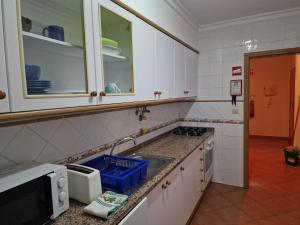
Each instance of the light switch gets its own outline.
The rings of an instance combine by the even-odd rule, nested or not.
[[[232,114],[239,114],[239,109],[235,108],[236,109],[232,109]]]

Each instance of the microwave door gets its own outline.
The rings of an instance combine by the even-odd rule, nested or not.
[[[51,186],[51,179],[47,176],[43,176],[36,179],[30,181],[26,183],[4,192],[0,193],[0,225],[42,225],[47,223],[53,213],[52,201]]]

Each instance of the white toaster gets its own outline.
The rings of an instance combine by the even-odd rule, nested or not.
[[[102,192],[100,173],[99,170],[81,165],[75,164],[68,164],[67,166],[66,164],[68,176],[69,194],[70,198],[74,199],[86,204],[89,204],[103,193]]]

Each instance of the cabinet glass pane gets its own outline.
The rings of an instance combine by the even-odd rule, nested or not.
[[[132,23],[126,19],[119,15],[101,6],[100,8],[101,12],[101,22],[102,44],[102,52],[103,68],[104,78],[105,92],[108,94],[115,95],[130,94],[134,93],[133,59],[132,46]]]
[[[19,0],[20,16],[20,25],[21,37],[23,37],[24,69],[23,78],[26,89],[28,95],[75,94],[86,94],[88,91],[87,83],[86,62],[85,50],[84,29],[83,0]]]

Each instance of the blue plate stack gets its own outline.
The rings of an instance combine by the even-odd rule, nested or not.
[[[35,65],[30,65],[26,64],[25,66],[26,74],[27,88],[28,94],[43,94],[47,93],[47,89],[51,88],[51,81],[45,80],[38,80],[40,79],[41,69],[39,66]]]

